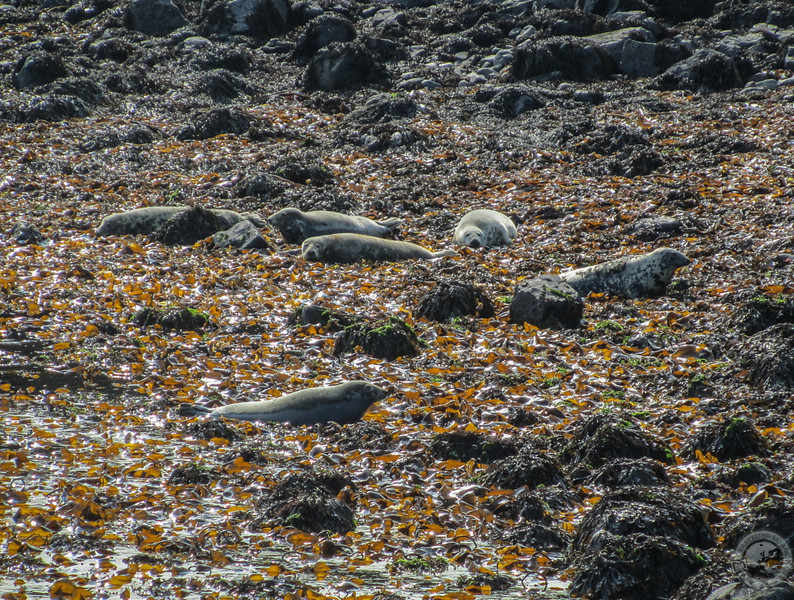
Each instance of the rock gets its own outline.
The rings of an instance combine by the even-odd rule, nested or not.
[[[671,482],[662,464],[654,459],[644,457],[635,459],[614,459],[603,465],[588,480],[588,485],[612,489],[630,486],[670,486]]]
[[[588,36],[581,38],[582,41],[601,49],[611,56],[616,63],[620,63],[625,44],[629,41],[642,42],[650,42],[654,41],[653,35],[647,30],[641,27],[630,27]]]
[[[207,9],[203,11],[201,31],[202,35],[244,35],[266,40],[284,33],[288,28],[291,15],[291,5],[289,0],[209,0]]]
[[[131,319],[131,322],[141,327],[145,327],[157,325],[166,330],[174,329],[181,331],[198,331],[208,326],[212,325],[207,314],[194,309],[187,307],[167,309],[155,309],[147,307],[137,311]]]
[[[411,357],[418,356],[421,352],[421,342],[412,328],[399,318],[392,317],[371,323],[358,323],[346,328],[338,337],[333,349],[334,356],[355,351],[356,347],[360,347],[368,355],[391,361],[403,356]]]
[[[708,92],[721,91],[742,86],[744,82],[735,61],[723,53],[710,49],[699,49],[690,57],[671,66],[654,80],[654,87],[665,90],[681,89],[702,92]]]
[[[213,235],[213,242],[216,248],[224,248],[230,246],[242,249],[271,249],[270,245],[264,238],[254,224],[247,220],[238,223],[228,230],[218,232]]]
[[[433,436],[430,447],[431,454],[437,459],[446,460],[450,459],[465,462],[474,459],[480,463],[488,463],[518,454],[518,448],[514,442],[505,440],[498,437],[469,431],[452,431],[439,433]]]
[[[738,416],[733,418],[726,418],[717,423],[709,422],[699,428],[693,439],[686,444],[684,452],[694,459],[695,451],[700,451],[704,454],[710,453],[718,459],[723,461],[750,456],[766,456],[768,452],[768,446],[766,440],[759,432],[750,418]]]
[[[794,323],[794,295],[776,295],[766,294],[762,289],[735,303],[740,305],[731,318],[731,324],[740,331],[748,335],[753,335],[773,325],[780,323]]]
[[[493,304],[483,291],[470,284],[456,281],[442,281],[438,286],[420,300],[419,304],[413,314],[416,319],[422,318],[442,322],[447,322],[459,317],[473,316],[477,318],[492,318],[494,314]]]
[[[20,60],[17,64],[11,78],[14,86],[18,89],[28,89],[44,85],[52,82],[60,78],[67,76],[69,72],[64,62],[58,56],[48,53],[34,53]]]
[[[585,82],[607,78],[617,70],[617,63],[605,50],[589,44],[579,39],[567,37],[557,37],[538,41],[529,41],[517,47],[512,68],[513,75],[518,79],[536,78]]]
[[[526,112],[533,111],[543,107],[546,103],[541,94],[529,88],[520,86],[501,86],[490,90],[479,89],[475,96],[476,101],[486,102],[495,113],[503,118],[512,119]]]
[[[794,388],[794,323],[779,323],[757,333],[748,339],[740,354],[739,361],[740,365],[749,370],[749,379],[752,384],[765,389],[774,388],[780,388],[789,389]]]
[[[619,59],[618,59],[620,71],[632,77],[637,78],[653,77],[659,74],[662,69],[657,63],[657,51],[658,45],[654,43],[637,41],[633,39],[627,39],[623,45]]]
[[[311,60],[303,76],[303,86],[308,89],[332,90],[349,88],[375,81],[383,76],[383,72],[376,62],[371,51],[361,44],[356,42],[334,42],[318,51]]]
[[[22,222],[14,225],[9,232],[10,237],[17,243],[22,245],[33,244],[40,244],[45,238],[38,229],[28,223]]]
[[[125,14],[127,28],[148,35],[160,36],[165,35],[188,24],[187,20],[176,5],[170,0],[132,0],[128,6]]]
[[[178,140],[202,140],[214,137],[223,133],[243,134],[249,130],[251,120],[246,114],[238,110],[226,108],[222,108],[204,112],[200,112],[192,116],[190,124],[179,130],[176,134]]]
[[[635,237],[641,241],[647,242],[656,240],[660,238],[668,237],[672,234],[676,234],[680,233],[682,223],[677,219],[672,217],[660,215],[661,216],[644,217],[639,219],[628,227],[626,231],[627,234]]]
[[[565,488],[566,480],[561,465],[553,455],[541,452],[522,450],[518,455],[505,458],[492,463],[480,480],[480,484],[484,486],[499,489],[517,489],[524,486],[534,489],[540,486],[550,486],[559,485]]]
[[[516,289],[516,293],[510,305],[510,311],[509,322],[514,323],[528,323],[540,328],[561,329],[579,327],[583,315],[584,303],[577,291],[555,275],[542,275],[533,279],[520,282]]]
[[[167,245],[192,245],[199,241],[226,229],[224,220],[212,210],[197,205],[175,214],[150,234],[150,240],[160,242]]]
[[[296,43],[294,55],[299,56],[313,56],[318,50],[336,42],[340,43],[352,41],[356,36],[356,32],[352,23],[344,17],[333,15],[322,15],[310,21]]]
[[[300,326],[313,325],[320,326],[331,332],[342,330],[351,325],[362,322],[361,318],[330,309],[323,306],[310,304],[311,305],[302,305],[291,314],[288,320],[288,325],[293,326]]]
[[[752,587],[743,582],[738,582],[725,585],[712,592],[705,600],[794,600],[794,584],[783,581],[778,581],[773,583],[765,584],[761,587]]]

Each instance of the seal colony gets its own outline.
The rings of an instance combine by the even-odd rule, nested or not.
[[[153,206],[116,213],[109,215],[104,218],[94,233],[99,236],[122,235],[150,235],[167,223],[170,219],[183,212],[189,210],[190,206]],[[249,220],[258,227],[264,225],[263,221],[254,215],[248,214],[244,215],[231,210],[221,209],[209,209],[219,220],[224,229],[228,229],[242,221]]]
[[[304,260],[326,263],[355,263],[363,260],[382,261],[397,261],[411,259],[430,259],[455,255],[454,251],[448,250],[437,252],[432,252],[416,244],[409,242],[381,239],[377,237],[352,233],[341,233],[308,238],[304,241],[301,250]]]
[[[650,253],[637,256],[629,256],[560,274],[560,278],[571,286],[583,297],[592,292],[604,292],[629,298],[651,297],[663,295],[676,270],[689,264],[690,260],[682,253],[666,247],[657,249]]]
[[[488,209],[477,209],[466,213],[459,222],[454,232],[452,240],[454,244],[473,248],[488,247],[512,244],[517,235],[517,230],[515,225],[509,217],[497,211]]]
[[[347,424],[357,422],[372,404],[389,396],[388,392],[368,382],[354,381],[337,385],[306,389],[287,394],[270,400],[235,403],[212,409],[198,405],[182,405],[179,412],[184,416],[208,414],[212,417],[221,417],[248,421],[287,422],[293,425],[308,425],[333,421],[342,424]]]
[[[379,222],[362,216],[352,216],[336,212],[319,210],[304,212],[296,208],[285,208],[268,217],[269,224],[279,230],[285,242],[291,244],[300,244],[307,238],[338,233],[354,233],[382,238],[391,236],[403,221],[399,219],[391,219]]]

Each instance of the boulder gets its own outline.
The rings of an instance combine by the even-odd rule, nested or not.
[[[617,71],[617,63],[608,52],[583,40],[569,37],[554,37],[545,40],[525,42],[517,47],[512,67],[513,75],[518,79],[523,79],[540,77],[547,79],[561,79],[584,82],[605,79]]]
[[[700,92],[709,92],[720,91],[743,86],[743,79],[735,61],[725,54],[711,49],[699,49],[691,56],[672,65],[663,73],[656,78],[654,85],[660,89],[681,89]]]
[[[266,249],[270,247],[268,243],[264,238],[256,227],[250,221],[246,220],[237,223],[229,229],[215,233],[213,236],[213,242],[216,248],[223,248],[231,246],[242,249]]]
[[[217,0],[209,3],[208,8],[203,12],[201,34],[206,35],[210,34],[231,35],[244,35],[266,40],[281,34],[288,29],[292,10],[289,0]]]
[[[27,56],[19,61],[12,76],[12,84],[18,89],[25,89],[32,88],[50,83],[69,74],[66,66],[61,59],[52,54],[46,53],[35,53]]]
[[[355,42],[335,42],[318,51],[311,60],[304,75],[303,86],[308,89],[335,90],[353,87],[378,79],[382,73],[370,51],[364,46]]]
[[[127,28],[149,35],[160,36],[165,35],[188,24],[187,20],[176,5],[170,0],[133,0],[127,8],[125,16]]]
[[[554,275],[542,275],[533,279],[522,281],[517,287],[516,292],[509,309],[511,323],[529,323],[540,328],[560,329],[578,327],[583,315],[584,302],[578,293],[569,285]]]

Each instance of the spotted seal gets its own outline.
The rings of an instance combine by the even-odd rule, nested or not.
[[[331,211],[325,211],[321,210],[304,212],[296,208],[285,208],[268,217],[268,222],[280,232],[285,242],[291,244],[300,244],[307,238],[338,233],[354,233],[383,238],[393,235],[397,227],[402,223],[402,219],[391,219],[379,222],[362,216],[353,216]]]
[[[664,294],[673,274],[679,268],[687,265],[691,262],[683,253],[670,248],[664,247],[639,256],[633,255],[560,274],[561,278],[583,296],[591,292],[604,292],[629,298],[652,297]]]
[[[198,405],[182,405],[179,412],[184,416],[191,416],[199,414],[208,414],[212,417],[222,417],[233,419],[251,421],[286,422],[296,425],[307,425],[334,421],[344,425],[358,421],[372,404],[389,396],[388,392],[370,383],[361,381],[352,381],[341,384],[324,387],[310,388],[290,393],[274,399],[236,403],[211,409]]]
[[[473,248],[488,247],[503,245],[511,245],[517,234],[516,226],[509,217],[497,211],[488,209],[477,209],[466,213],[459,222],[455,230],[452,240],[454,244]]]
[[[94,233],[98,236],[123,235],[149,235],[161,227],[173,217],[185,211],[189,210],[189,206],[152,206],[111,214],[104,218]],[[253,214],[241,214],[231,210],[221,209],[210,209],[219,219],[223,229],[228,229],[236,224],[245,220],[249,220],[259,227],[263,226],[264,222]]]
[[[310,261],[316,261],[324,263],[352,263],[364,260],[381,261],[397,261],[409,259],[428,259],[456,255],[454,251],[449,250],[437,252],[432,252],[416,244],[408,242],[383,239],[371,236],[352,233],[339,233],[308,238],[303,242],[301,250],[303,258]]]

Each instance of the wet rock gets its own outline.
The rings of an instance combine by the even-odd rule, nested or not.
[[[517,584],[516,580],[511,577],[505,575],[494,573],[480,573],[457,580],[461,588],[465,588],[472,586],[482,587],[487,586],[493,591],[498,592],[507,590]]]
[[[363,106],[354,110],[346,116],[344,120],[346,124],[365,124],[386,123],[395,120],[409,120],[415,117],[419,109],[417,102],[405,96],[397,96],[379,93],[369,97]]]
[[[267,173],[256,173],[242,179],[236,188],[236,195],[239,197],[249,196],[258,198],[262,200],[269,200],[279,196],[286,190],[286,185],[284,181]]]
[[[487,102],[490,109],[503,118],[512,119],[524,113],[536,110],[543,107],[546,103],[541,93],[524,86],[503,86],[495,87],[483,86],[475,95],[475,100],[479,102]]]
[[[389,317],[390,318],[370,323],[360,323],[349,326],[340,334],[335,343],[333,351],[334,356],[355,351],[358,345],[368,355],[390,361],[402,356],[411,357],[418,356],[421,352],[421,342],[412,328],[399,318]]]
[[[229,246],[242,249],[272,249],[272,247],[259,231],[254,224],[247,220],[238,223],[227,230],[218,232],[213,235],[213,243],[216,248],[224,248]]]
[[[178,140],[202,140],[214,137],[221,134],[230,133],[239,135],[248,131],[251,121],[245,113],[237,110],[226,108],[221,108],[195,114],[190,118],[190,124],[179,130],[176,134]]]
[[[330,170],[315,155],[307,153],[301,153],[288,156],[281,160],[277,161],[273,168],[274,173],[279,177],[295,183],[303,185],[310,184],[314,186],[321,186],[333,181],[333,176]],[[315,207],[314,210],[321,210],[321,207]]]
[[[651,146],[648,133],[642,130],[621,124],[610,124],[601,129],[589,132],[583,140],[571,145],[573,150],[580,153],[592,152],[597,154],[614,157],[610,160],[599,161],[589,170],[599,174],[610,174],[631,177],[648,174],[664,164],[662,158]]]
[[[93,81],[87,78],[77,77],[69,77],[64,79],[60,79],[49,86],[48,91],[50,95],[75,97],[89,105],[96,106],[106,101],[106,97],[104,92],[100,86]]]
[[[734,327],[743,333],[753,335],[773,325],[781,323],[794,323],[794,296],[788,295],[771,295],[760,290],[742,301],[731,320]]]
[[[386,452],[394,447],[395,442],[391,434],[380,424],[370,421],[363,421],[346,425],[341,425],[335,422],[330,422],[319,425],[317,429],[318,436],[330,444],[335,446],[342,452],[363,451]]]
[[[39,244],[44,241],[45,238],[41,232],[29,223],[21,222],[14,225],[9,232],[9,236],[17,243],[22,245],[33,244]]]
[[[670,486],[671,482],[662,464],[650,458],[640,458],[636,459],[617,459],[610,461],[599,468],[588,480],[588,485],[612,489],[630,486]]]
[[[758,462],[749,462],[734,468],[730,468],[718,475],[719,480],[733,487],[738,488],[741,484],[752,485],[762,484],[771,481],[772,473],[767,467]]]
[[[225,439],[230,442],[241,440],[243,436],[232,426],[220,419],[208,419],[192,423],[187,426],[185,430],[187,434],[199,439],[208,440],[215,438]]]
[[[52,82],[69,74],[69,70],[63,60],[53,53],[36,53],[25,57],[18,62],[11,77],[13,85],[18,89],[26,89],[38,87]]]
[[[466,462],[473,459],[481,463],[488,463],[517,454],[519,448],[513,443],[496,437],[474,432],[458,431],[445,432],[434,435],[431,441],[430,452],[434,457],[444,460],[451,459]]]
[[[744,82],[737,65],[733,59],[718,51],[704,48],[696,51],[692,56],[673,65],[655,79],[653,83],[654,87],[664,90],[680,89],[701,92],[710,92],[721,91],[742,86]]]
[[[156,309],[147,307],[137,311],[131,319],[131,322],[141,327],[148,327],[157,325],[166,330],[174,329],[180,331],[198,331],[206,327],[212,325],[208,315],[200,311],[188,307],[165,309]]]
[[[226,103],[236,98],[241,95],[249,95],[256,92],[244,79],[235,75],[224,69],[216,69],[211,71],[200,74],[193,86],[193,93],[196,95],[203,94],[209,97],[213,102]]]
[[[334,43],[350,42],[356,38],[356,32],[354,26],[348,19],[335,15],[322,15],[310,21],[296,43],[294,56],[312,56],[319,50]]]
[[[424,318],[440,322],[447,322],[459,317],[473,316],[477,318],[494,318],[494,308],[492,303],[482,290],[470,284],[456,281],[442,281],[429,293],[421,299],[418,306],[414,312],[414,319]]]
[[[544,79],[574,81],[593,81],[607,78],[617,70],[617,64],[606,51],[576,38],[561,37],[537,41],[529,41],[517,47],[512,68],[513,74],[517,79],[540,78]]]
[[[589,554],[600,551],[608,542],[607,534],[623,536],[640,534],[650,536],[659,536],[665,539],[674,540],[696,548],[704,549],[713,547],[716,539],[699,506],[686,498],[676,490],[664,487],[630,487],[611,492],[603,496],[584,518],[579,526],[571,547],[574,553]]]
[[[575,328],[579,326],[583,315],[584,303],[577,291],[555,275],[542,275],[530,280],[525,280],[519,283],[510,305],[509,319],[510,323],[528,323],[544,329],[558,329]]]
[[[214,480],[216,480],[220,477],[220,473],[196,463],[191,463],[183,467],[177,467],[171,473],[168,480],[168,485],[200,485],[207,484]]]
[[[293,326],[299,326],[314,325],[324,327],[328,332],[338,331],[361,321],[360,318],[327,308],[320,305],[302,305],[292,313],[288,320],[288,325]]]
[[[128,28],[148,35],[163,36],[188,24],[188,22],[177,6],[170,0],[132,0],[126,10],[126,24]]]
[[[672,450],[667,444],[641,429],[630,416],[620,417],[609,414],[598,414],[586,421],[573,436],[560,454],[561,460],[568,464],[583,464],[598,467],[610,460],[620,458],[651,458],[670,465],[674,459]]]
[[[755,426],[752,420],[748,417],[737,416],[732,418],[727,418],[718,422],[709,422],[697,430],[692,440],[687,443],[684,450],[685,454],[691,457],[695,457],[695,452],[710,453],[721,461],[750,456],[766,456],[768,452],[767,442]]]
[[[264,40],[280,35],[288,29],[291,13],[291,5],[289,0],[216,0],[208,2],[202,16],[200,30],[203,35],[244,35]]]
[[[526,450],[517,455],[500,460],[491,464],[480,480],[481,485],[488,487],[500,489],[516,489],[526,485],[529,489],[534,489],[540,486],[566,485],[566,479],[559,462],[551,455],[539,452]]]
[[[682,224],[678,219],[667,216],[653,216],[638,219],[625,230],[627,234],[635,237],[641,241],[647,242],[676,235],[680,232]]]
[[[207,71],[215,69],[220,69],[237,73],[245,74],[249,72],[254,57],[247,48],[232,44],[225,45],[209,42],[206,38],[194,36],[185,40],[182,44],[184,48],[189,49],[190,55],[189,67],[199,71]]]
[[[549,512],[550,508],[549,504],[535,492],[522,494],[517,497],[499,496],[487,497],[483,503],[486,508],[502,519],[514,521],[522,520],[528,522],[534,522],[546,524],[553,524],[553,518]]]
[[[226,224],[222,218],[209,209],[197,205],[177,213],[156,229],[148,236],[152,242],[160,242],[167,245],[192,245],[218,232],[227,229]]]
[[[318,89],[327,91],[355,87],[376,81],[384,76],[384,71],[377,64],[372,52],[365,46],[357,42],[334,42],[318,51],[312,58],[303,76],[303,87],[307,89]]]
[[[136,48],[134,44],[122,38],[115,37],[108,39],[101,39],[91,43],[86,48],[86,53],[99,61],[110,60],[118,63],[122,63],[135,54]]]
[[[539,523],[531,523],[524,525],[514,527],[506,531],[502,536],[504,540],[510,543],[533,548],[540,551],[551,552],[561,552],[566,550],[570,543],[570,536],[559,528]]]
[[[749,370],[749,379],[752,384],[765,389],[774,388],[780,388],[791,389],[794,385],[794,323],[779,323],[761,331],[749,338],[740,353],[739,360],[740,365]]]
[[[700,569],[705,563],[705,558],[689,546],[675,539],[640,534],[620,535],[604,534],[601,546],[596,552],[581,556],[572,565],[573,574],[569,591],[572,595],[590,598],[620,598],[626,600],[645,600],[649,598],[667,598],[691,575]]]

